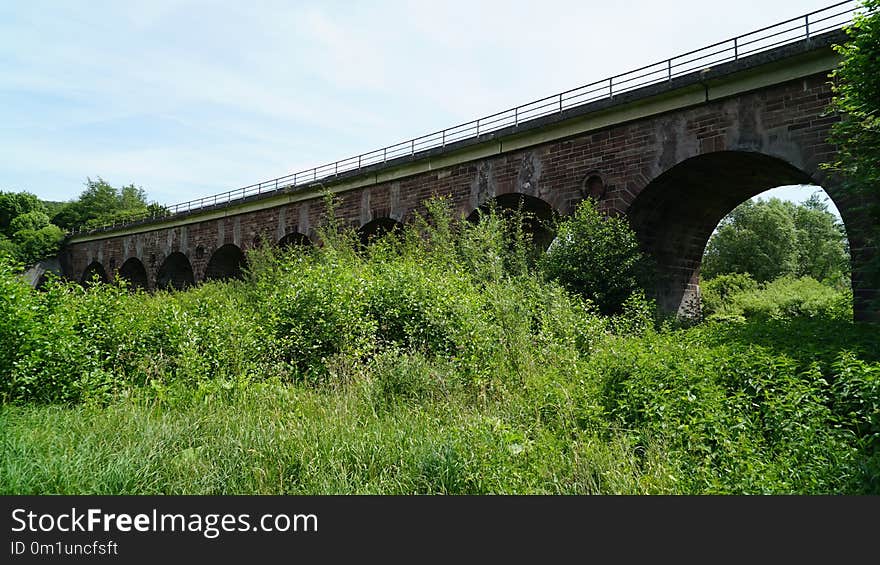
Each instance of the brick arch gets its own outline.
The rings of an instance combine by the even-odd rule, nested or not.
[[[140,288],[146,290],[148,287],[148,278],[146,268],[140,259],[136,257],[129,257],[121,266],[117,274],[117,278],[124,279],[134,288]]]
[[[703,253],[708,240],[718,223],[739,204],[767,190],[778,186],[799,184],[820,185],[816,176],[779,157],[751,151],[718,151],[687,158],[654,178],[637,195],[626,211],[628,217],[643,247],[656,261],[658,270],[657,295],[659,305],[669,311],[689,316],[699,308],[699,271]],[[834,186],[824,187],[840,211],[845,224],[852,211],[845,199],[835,198]]]
[[[307,235],[297,231],[293,231],[281,237],[277,243],[278,246],[284,248],[292,246],[305,245],[307,246],[312,245],[312,241]]]
[[[99,278],[100,282],[108,283],[109,279],[106,270],[101,262],[93,261],[84,269],[79,282],[85,286],[89,286],[93,281],[96,274]]]
[[[168,289],[183,290],[192,286],[196,283],[191,263],[186,255],[178,251],[169,254],[162,262],[157,272],[155,288],[160,289]]]
[[[555,224],[562,214],[548,202],[538,197],[516,192],[509,192],[493,197],[474,210],[467,216],[467,220],[473,222],[479,221],[481,215],[488,213],[493,207],[502,214],[511,213],[521,210],[524,214],[523,230],[531,234],[536,247],[543,250],[547,249],[555,237]]]
[[[202,280],[206,281],[211,280],[241,279],[243,275],[243,270],[247,265],[247,261],[244,253],[236,244],[222,244],[211,256],[207,264]]]
[[[365,245],[376,239],[381,237],[386,234],[399,231],[404,226],[401,222],[389,217],[379,217],[371,220],[362,225],[357,231],[361,243]]]

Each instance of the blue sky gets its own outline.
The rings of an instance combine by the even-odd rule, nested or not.
[[[28,190],[47,200],[76,199],[88,177],[101,177],[115,186],[133,183],[145,189],[151,200],[169,204],[219,192],[344,158],[463,122],[731,37],[832,4],[831,0],[651,1],[569,1],[319,2],[160,0],[131,2],[13,0],[0,3],[0,190]],[[811,189],[786,189],[778,194],[797,201],[809,197]]]

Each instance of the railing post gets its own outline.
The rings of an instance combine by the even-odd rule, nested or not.
[[[735,60],[738,60],[738,38],[735,37],[733,40],[734,44],[734,56]]]
[[[518,126],[518,108],[520,107],[515,107],[514,112],[515,110],[515,116],[514,125],[517,126]]]
[[[612,87],[613,81],[613,77],[610,77],[608,81],[609,93],[609,97],[612,97],[613,95],[613,85]]]
[[[339,163],[338,161],[334,163],[334,175],[337,176],[338,176],[338,163]]]
[[[810,39],[809,20],[809,14],[805,15],[805,36],[808,41]]]
[[[361,168],[361,163],[362,155],[359,155],[358,158],[358,170],[362,169]]]
[[[440,133],[442,133],[442,137],[441,146],[444,147],[445,147],[445,135],[446,131],[445,129]]]
[[[297,184],[297,174],[299,173],[294,173],[293,184],[294,188]]]
[[[672,59],[668,59],[667,62],[668,80],[671,81],[672,79]]]
[[[411,155],[414,155],[414,150],[415,140],[414,138],[411,142]]]
[[[563,95],[561,92],[559,95],[559,112],[562,112],[563,102]]]
[[[479,136],[479,131],[480,121],[478,118],[476,121],[476,136]]]
[[[387,147],[386,147],[384,148],[383,149],[383,163],[387,162]]]

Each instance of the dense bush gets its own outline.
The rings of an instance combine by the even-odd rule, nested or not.
[[[634,292],[648,289],[652,269],[648,259],[641,251],[636,236],[625,217],[603,214],[597,207],[594,201],[587,199],[580,203],[572,216],[560,222],[556,239],[551,245],[540,264],[549,278],[559,281],[565,288],[594,302],[602,313],[609,314],[619,312],[627,299]]]
[[[712,280],[705,284],[706,290],[704,297],[704,315],[711,320],[740,320],[748,318],[773,319],[787,319],[803,317],[848,320],[852,315],[852,294],[849,289],[841,290],[821,283],[809,277],[783,277],[758,286],[748,275],[727,275]]]
[[[715,314],[718,310],[731,301],[733,296],[748,291],[756,290],[759,284],[747,273],[731,273],[719,275],[710,279],[702,281],[700,285],[702,315],[707,316]]]

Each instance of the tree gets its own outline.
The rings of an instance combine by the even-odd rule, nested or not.
[[[50,223],[49,218],[46,214],[41,211],[34,210],[29,212],[19,215],[12,219],[9,225],[9,231],[14,234],[19,231],[27,229],[32,230],[39,230],[46,226]]]
[[[704,254],[701,270],[704,279],[708,280],[723,274],[750,274],[757,282],[767,282],[786,275],[807,276],[833,284],[844,284],[848,276],[849,260],[846,237],[841,223],[828,209],[817,192],[808,200],[800,205],[774,198],[767,200],[750,200],[740,205],[720,222],[717,230],[710,239]]]
[[[29,229],[24,229],[15,233],[13,240],[16,246],[18,260],[25,264],[32,264],[39,260],[56,255],[64,237],[64,232],[57,225],[49,224],[37,230]]]
[[[778,198],[765,201],[746,201],[721,220],[715,234],[711,237],[704,254],[701,269],[703,276],[708,279],[727,273],[749,273],[759,282],[769,281],[786,274],[793,274],[797,267],[797,235],[793,219],[783,203]]]
[[[797,276],[808,276],[816,280],[841,285],[848,284],[850,264],[848,242],[843,224],[828,209],[827,204],[815,192],[809,199],[799,206],[788,203],[792,210],[797,238]]]
[[[834,47],[844,58],[832,75],[833,98],[831,108],[842,115],[842,120],[833,125],[829,141],[837,146],[836,159],[825,167],[842,174],[843,188],[853,196],[855,201],[861,201],[866,218],[863,243],[867,248],[880,249],[880,147],[880,0],[862,0],[862,13],[856,15],[852,24],[847,28],[848,42]],[[880,283],[880,251],[876,251],[865,273],[874,280],[874,289]]]
[[[52,219],[52,223],[69,230],[88,225],[96,225],[122,217],[134,217],[140,214],[147,214],[149,210],[145,191],[141,188],[130,185],[117,189],[98,176],[98,180],[87,179],[86,188],[80,195],[78,199],[65,205]]]
[[[0,191],[0,232],[8,237],[14,233],[10,226],[12,221],[17,217],[32,212],[45,212],[45,207],[36,195],[26,192],[4,192]]]
[[[36,261],[56,254],[63,239],[63,232],[57,226],[50,224],[45,203],[29,192],[0,192],[0,254],[8,257],[20,264],[30,264]]]
[[[539,263],[547,276],[560,282],[564,287],[593,301],[602,313],[611,314],[620,312],[625,301],[636,291],[648,289],[653,268],[648,257],[641,252],[637,238],[625,217],[604,214],[597,207],[594,201],[588,199],[581,202],[573,215],[560,222],[556,238]]]

